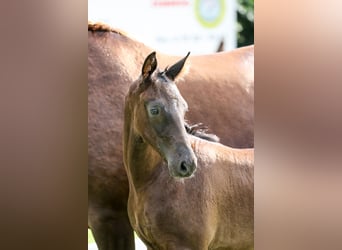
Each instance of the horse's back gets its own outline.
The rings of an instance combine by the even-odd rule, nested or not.
[[[250,46],[245,48],[240,48],[234,51],[217,53],[209,55],[195,56],[189,58],[190,71],[178,85],[180,91],[187,101],[189,106],[189,111],[186,116],[187,120],[204,123],[209,129],[209,131],[217,135],[222,143],[229,146],[240,148],[254,147],[254,72],[253,68],[254,59],[253,55],[254,47]]]

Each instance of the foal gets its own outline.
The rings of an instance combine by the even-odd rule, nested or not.
[[[129,182],[129,190],[128,211],[130,221],[134,229],[149,249],[173,249],[177,250],[186,249],[196,250],[213,249],[253,249],[253,191],[254,149],[234,149],[218,143],[206,141],[186,133],[185,127],[184,116],[187,109],[187,104],[180,94],[174,82],[182,69],[189,54],[177,63],[161,72],[157,67],[155,51],[146,58],[142,68],[141,76],[132,85],[125,100],[124,137],[124,162]]]

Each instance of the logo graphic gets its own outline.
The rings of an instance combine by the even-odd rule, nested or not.
[[[195,8],[195,13],[196,17],[201,24],[202,25],[207,28],[213,28],[219,25],[222,21],[224,17],[225,11],[225,0],[195,0],[194,6]]]

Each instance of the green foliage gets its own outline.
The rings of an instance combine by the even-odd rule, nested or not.
[[[254,44],[254,0],[238,0],[237,3],[238,3],[237,10],[237,22],[238,28],[237,26],[238,34],[238,47]]]

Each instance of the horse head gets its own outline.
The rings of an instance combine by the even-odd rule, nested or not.
[[[188,108],[187,104],[181,95],[175,83],[176,80],[183,68],[185,62],[190,53],[185,57],[170,67],[161,72],[157,67],[156,53],[154,51],[146,58],[142,68],[141,74],[137,81],[133,84],[126,99],[126,103],[129,107],[130,129],[134,131],[135,136],[141,144],[148,145],[162,157],[166,162],[171,176],[182,178],[191,176],[195,171],[197,164],[197,159],[191,147],[189,136],[186,131],[185,126],[184,116]]]

